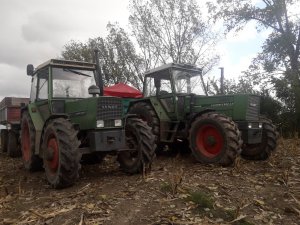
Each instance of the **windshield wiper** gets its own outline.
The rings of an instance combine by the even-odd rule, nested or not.
[[[77,70],[67,69],[63,69],[63,71],[71,72],[76,74],[84,76],[91,77],[91,75],[90,75],[76,71]]]

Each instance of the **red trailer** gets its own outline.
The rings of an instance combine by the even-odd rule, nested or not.
[[[29,103],[29,98],[6,97],[0,102],[0,124],[4,126],[4,127],[1,131],[1,151],[3,152],[7,152],[8,155],[12,157],[17,157],[21,155],[19,144],[20,119],[21,113],[21,107],[24,106]]]

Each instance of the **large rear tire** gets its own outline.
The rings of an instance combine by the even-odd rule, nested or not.
[[[49,122],[46,126],[43,137],[42,149],[44,154],[43,159],[46,176],[48,181],[53,188],[64,188],[73,185],[79,176],[80,162],[81,155],[78,150],[80,143],[77,137],[77,132],[69,121],[63,118],[56,118]]]
[[[7,152],[8,138],[8,130],[6,129],[2,129],[1,132],[1,152]]]
[[[143,171],[143,168],[148,171],[151,167],[152,162],[155,156],[155,147],[156,149],[155,139],[150,127],[145,122],[140,119],[136,118],[129,118],[126,123],[125,131],[126,135],[126,139],[127,147],[133,150],[121,151],[118,155],[118,160],[123,171],[132,174],[137,173]]]
[[[7,153],[10,157],[14,158],[22,156],[22,154],[18,140],[19,135],[18,134],[18,133],[12,130],[11,129],[8,133],[8,144]]]
[[[155,142],[157,145],[159,141],[160,131],[160,125],[158,116],[157,116],[155,111],[151,105],[149,103],[145,102],[138,102],[131,106],[129,110],[128,110],[130,114],[135,114],[144,121],[148,122],[147,123],[151,128],[155,138]]]
[[[263,122],[262,141],[260,144],[251,144],[245,145],[242,151],[242,155],[245,159],[254,160],[264,160],[268,159],[275,150],[276,150],[277,142],[276,128],[272,121],[268,119],[263,117],[261,120]]]
[[[240,131],[238,129],[236,124],[228,117],[224,115],[216,113],[210,112],[212,113],[206,113],[197,118],[192,122],[191,127],[189,133],[189,141],[191,150],[197,161],[204,163],[214,163],[225,166],[231,165],[240,152],[242,143]]]
[[[29,114],[28,112],[24,112],[22,115],[21,124],[21,144],[22,158],[25,169],[31,171],[31,172],[41,170],[42,168],[42,161],[39,157],[39,156],[35,154],[35,129]]]

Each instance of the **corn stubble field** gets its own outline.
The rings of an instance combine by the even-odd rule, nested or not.
[[[195,224],[229,224],[240,225],[263,224],[299,224],[300,212],[300,139],[288,140],[280,139],[277,151],[268,161],[247,161],[239,158],[233,167],[225,168],[213,165],[202,165],[195,162],[192,156],[186,155],[158,156],[152,168],[152,172],[144,177],[140,175],[129,176],[120,170],[113,157],[107,157],[102,164],[90,165],[83,165],[79,180],[73,187],[61,190],[53,190],[48,185],[43,171],[31,174],[23,169],[21,159],[12,159],[0,154],[0,224],[106,224],[110,225],[125,224],[139,225],[144,224],[168,224],[172,225]]]

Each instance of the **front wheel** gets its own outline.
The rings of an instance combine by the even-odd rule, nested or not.
[[[78,149],[80,143],[77,138],[77,132],[69,121],[63,118],[58,118],[49,122],[46,126],[45,131],[43,137],[43,141],[42,146],[44,155],[43,157],[43,161],[47,179],[51,186],[55,188],[62,188],[67,187],[73,185],[79,176],[80,162],[81,155],[79,154]]]
[[[189,141],[191,150],[197,161],[204,163],[214,163],[219,164],[225,166],[231,165],[240,152],[241,147],[242,143],[240,131],[238,129],[235,123],[228,117],[224,115],[216,113],[206,113],[197,118],[192,122],[191,127],[189,133]]]
[[[21,146],[22,158],[25,169],[31,171],[31,172],[41,170],[42,168],[42,161],[39,157],[39,156],[35,154],[35,129],[29,113],[27,111],[22,114],[21,125]]]
[[[258,144],[251,144],[245,145],[241,154],[245,159],[254,160],[264,160],[268,159],[275,150],[276,150],[277,142],[276,128],[272,121],[266,118],[262,118],[263,125],[262,138],[262,142]]]
[[[155,138],[152,132],[150,127],[145,122],[140,119],[134,118],[129,118],[126,123],[125,131],[126,135],[126,143],[128,150],[122,151],[118,154],[118,160],[122,169],[126,172],[132,174],[140,172],[144,169],[151,169],[151,164],[154,158],[156,145],[155,142]]]

